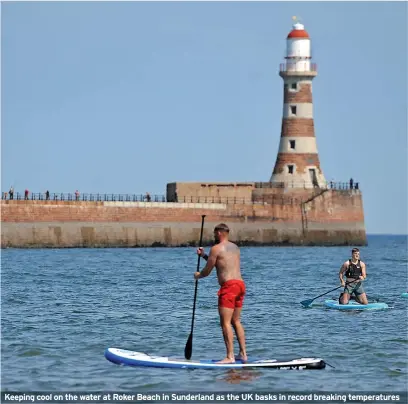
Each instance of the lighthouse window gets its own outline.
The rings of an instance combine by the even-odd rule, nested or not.
[[[288,172],[289,174],[293,174],[294,170],[294,166],[292,165],[288,165]]]
[[[292,89],[296,90],[297,88],[297,83],[296,82],[291,84],[291,89]]]
[[[290,106],[291,112],[293,115],[296,115],[297,109],[297,107],[295,106]]]
[[[295,149],[295,145],[296,141],[294,140],[290,140],[289,143],[291,149]]]

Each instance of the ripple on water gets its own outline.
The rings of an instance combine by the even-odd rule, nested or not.
[[[27,349],[29,350],[25,350],[18,355],[18,356],[23,357],[29,357],[38,356],[42,354],[42,350],[40,349]]]

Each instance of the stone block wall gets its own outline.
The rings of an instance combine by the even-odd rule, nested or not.
[[[285,198],[277,198],[274,204],[255,203],[251,204],[139,202],[25,201],[1,200],[1,218],[2,222],[1,247],[105,247],[182,246],[193,245],[198,243],[202,213],[206,215],[204,237],[206,245],[212,242],[214,226],[223,221],[231,227],[231,239],[242,245],[365,245],[366,241],[362,197],[359,191],[343,191],[329,190],[313,198],[307,189],[304,194],[297,190],[292,193],[286,191]],[[293,198],[294,202],[288,203],[286,198]],[[298,202],[312,199],[306,203]]]

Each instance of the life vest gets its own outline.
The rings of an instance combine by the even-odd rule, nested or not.
[[[360,260],[358,260],[358,262],[356,264],[352,263],[351,259],[349,259],[349,265],[347,270],[345,274],[348,278],[358,279],[362,274],[362,270],[360,262]]]

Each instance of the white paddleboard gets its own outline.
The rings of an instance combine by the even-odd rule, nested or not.
[[[137,367],[142,366],[168,368],[195,369],[244,368],[265,368],[288,369],[324,369],[326,364],[321,358],[303,358],[286,360],[268,359],[250,359],[244,363],[239,360],[232,364],[224,364],[216,363],[220,360],[187,360],[183,358],[174,358],[163,356],[153,356],[146,353],[116,348],[107,348],[105,352],[105,358],[110,361],[116,364]]]

